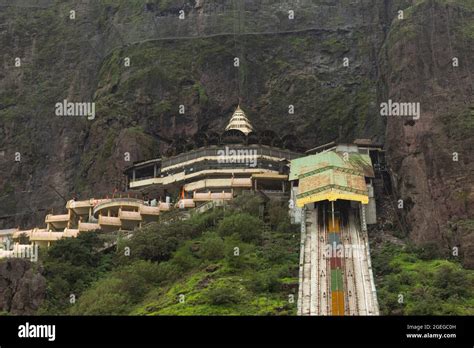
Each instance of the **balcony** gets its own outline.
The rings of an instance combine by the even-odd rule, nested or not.
[[[69,220],[69,214],[56,215],[48,214],[45,219],[45,222],[48,223],[52,224],[54,227],[58,227],[63,226],[64,228],[67,224]]]
[[[35,230],[31,233],[30,238],[30,242],[37,241],[56,241],[62,238],[63,236],[63,232],[55,232],[40,230]]]
[[[47,225],[48,223],[48,229],[55,230],[57,231],[62,230],[67,227],[67,226],[69,222],[69,214],[58,215],[54,215],[50,214],[46,216],[45,221]]]
[[[194,150],[184,153],[162,160],[161,171],[166,171],[173,167],[202,158],[203,159],[216,158],[221,156],[219,150],[226,150],[225,146],[217,146],[212,148],[206,148]],[[289,159],[289,160],[301,157],[303,155],[292,151],[264,145],[253,145],[245,146],[237,145],[233,147],[236,151],[243,150],[247,153],[261,157],[270,157],[279,160],[283,158]]]
[[[214,193],[208,192],[206,193],[194,193],[194,201],[203,201],[224,200],[230,200],[233,198],[233,194],[229,192],[224,192]]]
[[[115,210],[113,211],[118,212],[120,208],[125,207],[130,208],[128,209],[139,208],[143,204],[143,200],[131,198],[114,198],[112,199],[104,200],[93,207],[93,214],[96,218],[99,212],[106,212],[110,210]]]
[[[236,187],[251,188],[252,186],[252,180],[249,178],[233,178],[231,184],[232,187]]]
[[[160,207],[155,207],[143,205],[141,205],[140,208],[140,214],[143,215],[156,216],[160,214]]]
[[[99,200],[91,199],[87,200],[77,201],[73,200],[69,200],[66,205],[66,208],[74,211],[75,214],[80,215],[85,215],[89,214],[89,210],[97,204]]]
[[[126,211],[123,210],[119,211],[119,218],[120,220],[135,221],[141,221],[142,219],[140,212],[130,211]]]
[[[98,222],[101,227],[104,226],[121,227],[121,221],[119,217],[100,216]]]
[[[78,230],[81,232],[85,232],[99,230],[101,229],[101,226],[97,223],[91,223],[79,222],[78,226]]]
[[[69,209],[88,208],[93,206],[93,200],[91,199],[89,200],[77,201],[73,200],[69,200],[66,205],[66,208]]]
[[[63,237],[77,237],[77,236],[79,233],[80,232],[79,229],[69,229],[67,228],[64,230]]]

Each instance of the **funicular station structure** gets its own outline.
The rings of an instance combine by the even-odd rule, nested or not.
[[[135,163],[124,171],[128,191],[143,194],[144,199],[131,198],[129,194],[108,197],[104,199],[71,200],[66,203],[66,213],[58,215],[48,214],[45,219],[46,228],[0,230],[2,241],[9,239],[18,243],[22,236],[28,237],[31,246],[45,247],[62,238],[73,237],[89,231],[132,231],[146,223],[156,221],[163,212],[173,210],[202,212],[207,207],[222,204],[247,191],[252,191],[267,199],[289,202],[289,213],[294,223],[301,224],[301,239],[298,308],[298,315],[378,315],[378,306],[371,266],[366,224],[376,223],[376,209],[373,185],[383,168],[383,151],[381,147],[363,139],[350,144],[328,144],[305,152],[298,144],[298,140],[291,136],[280,137],[271,131],[256,132],[242,109],[237,107],[223,133],[202,134],[194,144],[179,148],[168,156]],[[13,251],[0,250],[0,258]]]
[[[291,200],[294,206],[292,214],[296,217],[301,216],[300,282],[299,286],[298,315],[378,315],[379,311],[371,266],[366,224],[376,223],[376,209],[373,182],[375,176],[372,158],[379,164],[380,149],[376,147],[365,147],[354,144],[348,145],[329,145],[315,149],[317,153],[292,161],[289,180],[291,181]]]

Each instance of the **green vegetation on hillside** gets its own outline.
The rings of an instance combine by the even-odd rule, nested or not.
[[[180,220],[176,212],[163,214],[160,222],[148,224],[136,231],[131,239],[120,238],[115,251],[97,252],[107,235],[96,233],[81,234],[78,238],[61,240],[54,244],[41,259],[42,272],[48,281],[47,298],[38,314],[113,315],[296,315],[299,254],[299,228],[289,222],[286,207],[277,203],[268,203],[263,211],[259,196],[239,196],[226,207],[218,207],[201,214],[193,214],[188,220]],[[443,259],[438,249],[430,244],[422,248],[396,246],[389,243],[372,248],[371,256],[381,315],[474,315],[474,271],[463,269],[457,261]]]
[[[267,204],[265,217],[259,216],[261,201],[257,196],[247,196],[239,199],[224,208],[215,208],[205,213],[192,215],[188,220],[168,220],[165,213],[161,222],[149,224],[136,231],[130,240],[121,239],[114,254],[95,254],[89,247],[97,240],[97,236],[89,234],[53,245],[44,261],[49,288],[48,297],[42,313],[91,315],[296,315],[296,310],[299,240],[298,228],[290,224],[286,208],[276,203]],[[77,295],[77,303],[70,303],[70,294]]]
[[[459,263],[447,260],[431,259],[432,251],[409,248],[404,248],[391,244],[387,244],[380,250],[372,252],[372,260],[376,282],[379,305],[381,314],[390,315],[474,315],[474,271],[463,269]]]
[[[103,244],[97,233],[88,233],[86,234],[81,234],[76,238],[62,239],[54,243],[52,247],[46,250],[46,254],[40,253],[43,270],[43,274],[47,280],[47,290],[46,299],[41,309],[39,314],[65,314],[73,301],[97,279],[112,267],[112,260],[111,255],[96,252],[95,250]]]

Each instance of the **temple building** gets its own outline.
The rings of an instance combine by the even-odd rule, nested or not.
[[[289,199],[289,185],[288,178],[290,161],[304,155],[285,145],[295,143],[290,141],[286,142],[275,135],[268,132],[257,133],[242,109],[238,106],[229,121],[224,132],[219,136],[204,136],[205,141],[203,146],[165,158],[158,158],[136,163],[125,170],[129,189],[135,190],[139,189],[158,199],[171,200],[180,208],[192,208],[204,202],[229,200],[244,191],[255,191],[276,199]]]
[[[80,233],[91,231],[131,231],[145,223],[157,221],[160,214],[173,208],[180,209],[198,208],[211,201],[221,203],[231,199],[244,191],[256,191],[270,199],[288,200],[290,196],[288,177],[290,161],[303,155],[295,149],[296,140],[288,136],[281,139],[270,130],[257,134],[241,107],[237,107],[223,133],[219,135],[213,133],[200,135],[203,145],[168,157],[158,158],[136,163],[125,170],[129,192],[104,198],[92,198],[84,200],[71,200],[66,203],[66,212],[61,214],[48,214],[45,218],[45,227],[41,228],[2,230],[0,236],[5,245],[7,240],[17,244],[24,238],[28,238],[30,246],[49,247],[51,243],[63,238],[75,237]],[[139,196],[148,198],[133,198],[134,193]]]
[[[277,200],[290,203],[289,213],[298,224],[302,207],[314,206],[317,202],[342,200],[354,202],[362,207],[366,224],[375,223],[376,219],[374,192],[374,183],[380,182],[380,173],[383,169],[383,151],[380,145],[373,145],[369,139],[356,140],[353,144],[327,144],[305,152],[298,144],[298,139],[290,135],[280,137],[272,131],[256,131],[243,110],[238,105],[222,134],[199,132],[186,144],[180,138],[165,156],[135,163],[123,171],[127,182],[126,192],[108,197],[67,201],[64,214],[48,214],[45,218],[45,227],[23,230],[19,228],[0,231],[0,242],[6,246],[9,242],[17,243],[27,237],[32,246],[47,247],[53,242],[65,237],[75,237],[80,233],[91,231],[132,231],[143,224],[158,220],[161,214],[172,209],[203,211],[204,206],[211,204],[222,204],[245,192],[255,192],[267,200]]]

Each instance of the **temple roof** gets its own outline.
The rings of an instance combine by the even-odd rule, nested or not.
[[[240,131],[247,135],[253,131],[253,128],[249,121],[244,112],[240,107],[241,106],[237,106],[237,108],[231,118],[228,124],[225,129],[227,131],[233,129],[239,130]]]

